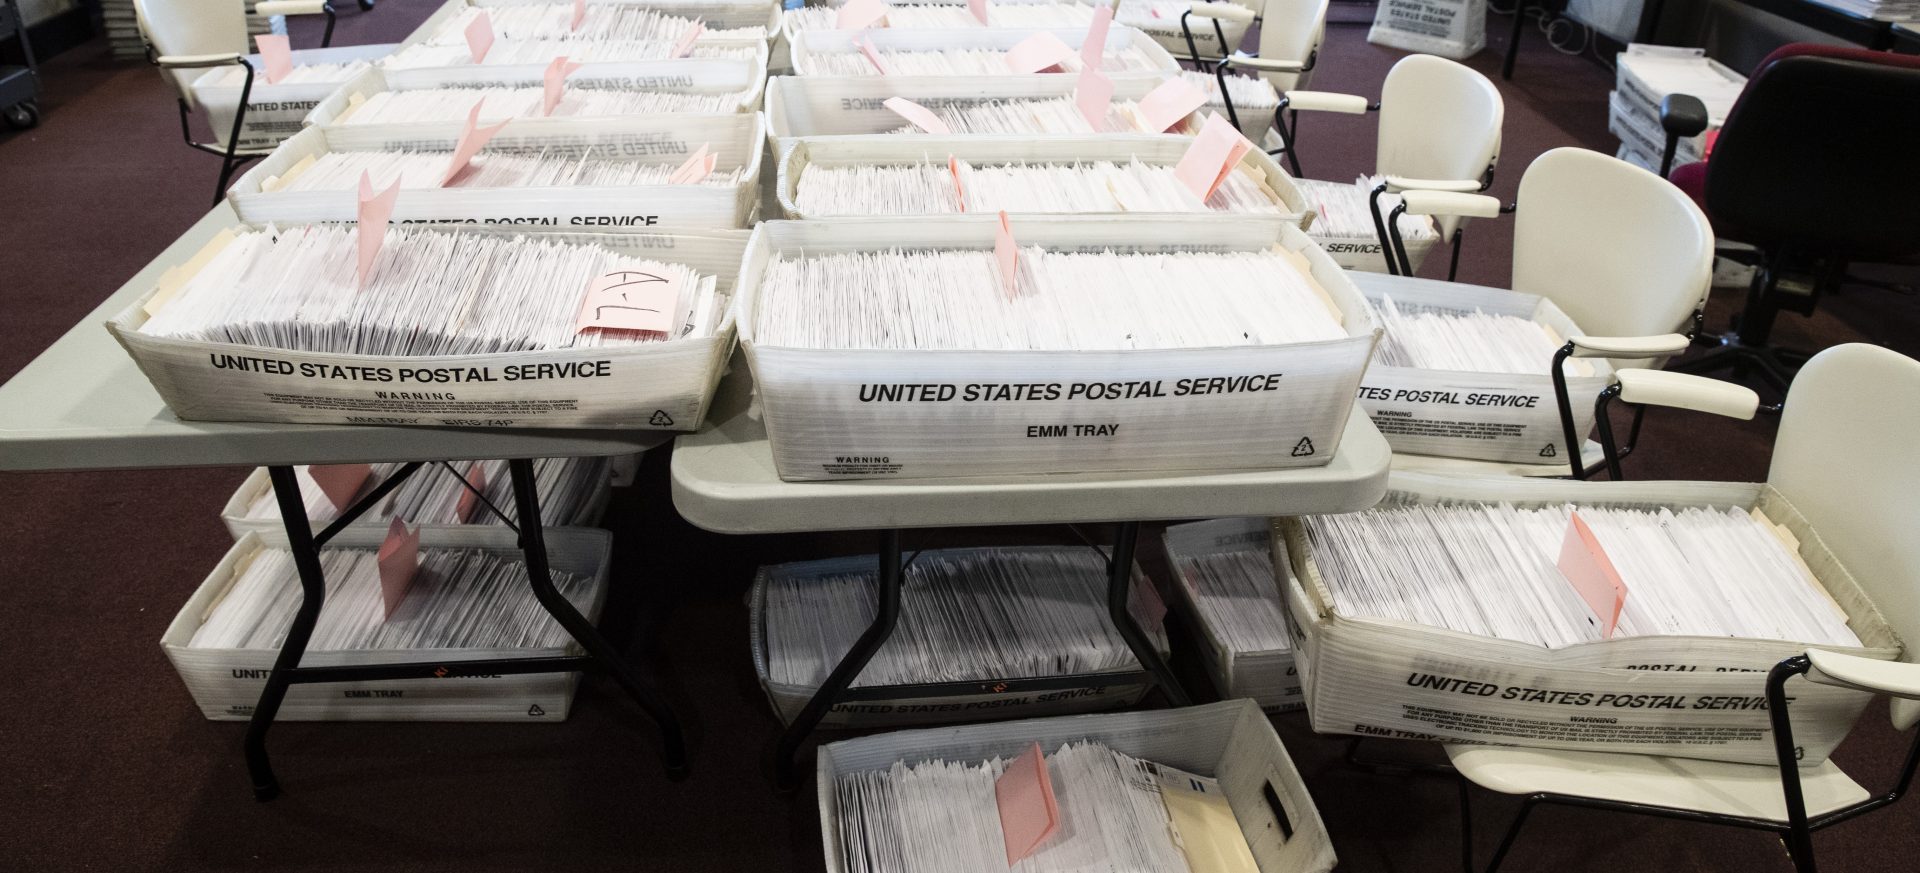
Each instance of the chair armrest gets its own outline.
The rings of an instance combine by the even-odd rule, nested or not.
[[[1759,398],[1753,390],[1736,384],[1683,373],[1637,368],[1624,368],[1614,373],[1620,388],[1620,398],[1625,402],[1687,409],[1750,421],[1758,410]]]
[[[215,53],[217,54],[161,56],[154,58],[154,63],[164,68],[189,69],[233,64],[241,62],[244,57],[239,53]]]
[[[1675,93],[1664,97],[1659,108],[1660,121],[1664,132],[1681,137],[1692,137],[1704,132],[1710,121],[1708,110],[1702,101],[1691,95]]]
[[[1252,22],[1256,16],[1255,11],[1247,7],[1228,2],[1201,2],[1192,4],[1187,12],[1193,16],[1239,22]]]
[[[1446,180],[1412,179],[1394,176],[1386,176],[1383,181],[1387,184],[1389,193],[1398,193],[1409,190],[1419,190],[1466,193],[1477,192],[1482,189],[1482,183],[1478,180]]]
[[[1571,337],[1569,341],[1574,345],[1573,357],[1580,358],[1602,357],[1628,359],[1646,358],[1679,354],[1689,347],[1689,339],[1679,334],[1635,337],[1599,337],[1579,336]]]
[[[1360,96],[1333,92],[1295,90],[1284,92],[1283,97],[1287,102],[1287,108],[1302,111],[1325,111],[1349,114],[1364,114],[1370,108],[1366,99]]]
[[[1447,191],[1408,190],[1401,194],[1406,213],[1420,215],[1444,215],[1483,218],[1494,218],[1500,215],[1501,205],[1498,199],[1487,195]]]
[[[1807,653],[1811,666],[1805,677],[1815,683],[1910,699],[1920,699],[1920,664],[1873,659],[1811,648]]]
[[[1264,72],[1287,73],[1304,71],[1307,67],[1307,62],[1269,59],[1249,55],[1237,51],[1222,61],[1223,65],[1242,67]],[[1316,93],[1314,92],[1290,92],[1294,93]],[[1292,108],[1306,108],[1296,105]]]

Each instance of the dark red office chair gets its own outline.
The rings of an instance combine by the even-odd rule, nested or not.
[[[1810,313],[1819,294],[1847,280],[1848,264],[1903,262],[1920,255],[1920,117],[1920,57],[1799,42],[1776,50],[1761,62],[1726,118],[1706,161],[1670,168],[1678,137],[1698,135],[1708,125],[1705,107],[1697,98],[1675,94],[1663,101],[1660,114],[1668,137],[1661,171],[1700,202],[1718,237],[1755,247],[1756,275],[1732,332],[1701,338],[1720,346],[1699,358],[1668,367],[1680,371],[1707,372],[1728,368],[1753,373],[1783,391],[1808,354],[1770,347],[1767,340],[1779,309]]]

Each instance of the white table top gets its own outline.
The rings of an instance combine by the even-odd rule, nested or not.
[[[153,286],[164,269],[191,256],[221,229],[239,223],[235,213],[225,205],[217,206],[64,336],[0,388],[0,470],[68,470],[355,462],[387,462],[616,455],[644,451],[674,436],[664,432],[563,429],[496,430],[182,421],[174,417],[137,366],[106,330],[105,323]]]
[[[737,354],[713,402],[706,425],[697,433],[678,437],[672,462],[672,490],[675,507],[686,520],[708,531],[737,534],[955,526],[1037,524],[1337,513],[1369,508],[1384,496],[1391,453],[1386,441],[1356,404],[1338,449],[1328,465],[1308,468],[1211,472],[1120,473],[932,479],[881,479],[787,483],[778,478],[763,423],[747,415],[752,382],[745,359]]]

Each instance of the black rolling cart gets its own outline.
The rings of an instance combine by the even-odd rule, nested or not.
[[[37,126],[41,117],[38,101],[40,88],[37,67],[23,17],[16,0],[0,0],[0,44],[17,38],[24,65],[0,65],[0,118],[9,128],[26,129]]]

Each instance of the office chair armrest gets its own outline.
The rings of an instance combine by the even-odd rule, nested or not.
[[[1413,179],[1389,175],[1383,178],[1389,193],[1398,193],[1409,190],[1418,190],[1465,193],[1478,192],[1483,188],[1480,180],[1449,180]]]
[[[1193,16],[1237,22],[1252,22],[1256,16],[1255,11],[1247,7],[1228,2],[1201,2],[1191,4],[1188,10]]]
[[[254,6],[255,14],[264,17],[295,15],[325,14],[328,10],[327,0],[262,0]]]
[[[1479,218],[1492,218],[1500,216],[1501,205],[1497,198],[1480,194],[1446,191],[1408,190],[1401,194],[1406,213],[1418,215],[1446,215]]]
[[[1652,336],[1630,337],[1602,337],[1574,336],[1569,341],[1574,345],[1573,357],[1580,358],[1605,357],[1610,358],[1633,359],[1675,355],[1685,351],[1689,345],[1689,340],[1682,334],[1667,334]]]
[[[153,63],[164,68],[187,69],[228,65],[242,62],[243,56],[239,53],[217,53],[215,54],[194,55],[156,56]]]
[[[1815,683],[1910,699],[1920,699],[1920,664],[1873,659],[1811,648],[1807,653],[1811,666],[1805,677]]]
[[[1758,410],[1759,398],[1753,390],[1737,384],[1681,373],[1640,368],[1623,368],[1614,373],[1620,389],[1619,398],[1629,403],[1681,408],[1750,421]]]
[[[1288,108],[1299,111],[1325,111],[1349,114],[1363,114],[1372,108],[1364,97],[1333,92],[1295,90],[1284,92],[1282,96]]]
[[[1237,51],[1222,61],[1222,65],[1242,67],[1262,72],[1287,73],[1304,71],[1307,67],[1307,62],[1299,61],[1268,59],[1245,54],[1244,52]],[[1289,92],[1293,93],[1315,93],[1313,92]],[[1296,105],[1292,108],[1305,108]]]
[[[1698,135],[1705,131],[1710,121],[1708,110],[1702,101],[1691,95],[1675,93],[1664,97],[1659,108],[1659,116],[1663,130],[1670,135],[1681,137],[1690,137]]]

